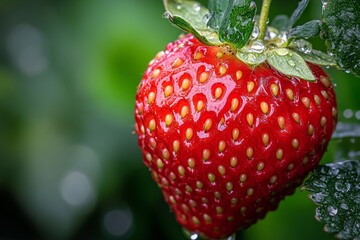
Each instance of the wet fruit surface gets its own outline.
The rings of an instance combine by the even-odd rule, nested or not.
[[[264,217],[267,212],[276,208],[280,200],[293,192],[295,187],[301,184],[303,179],[319,162],[326,148],[336,124],[337,114],[335,95],[330,80],[324,71],[318,65],[308,64],[317,80],[310,83],[294,77],[290,78],[269,67],[265,62],[254,69],[237,59],[230,48],[205,46],[189,34],[185,37],[168,45],[165,52],[160,52],[149,65],[138,88],[135,109],[136,131],[139,137],[139,145],[143,153],[144,162],[150,169],[154,180],[158,184],[177,219],[186,229],[213,238],[227,237],[240,228],[246,228],[259,219]]]

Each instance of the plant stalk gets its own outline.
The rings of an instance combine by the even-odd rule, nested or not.
[[[271,0],[263,0],[263,2],[260,16],[259,27],[259,31],[260,31],[258,39],[264,40],[266,31],[267,24],[269,11],[271,3]]]

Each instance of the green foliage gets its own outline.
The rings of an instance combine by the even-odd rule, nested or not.
[[[272,21],[270,25],[273,27],[274,27],[280,31],[286,31],[289,25],[289,17],[286,15],[277,15]]]
[[[315,78],[306,63],[300,55],[288,49],[284,48],[279,48],[272,51],[267,52],[267,62],[271,65],[276,69],[284,74],[301,78],[305,80],[314,81]]]
[[[215,12],[210,20],[209,25],[219,29],[219,37],[222,42],[226,42],[238,48],[239,49],[245,46],[249,39],[253,31],[254,25],[254,21],[253,21],[256,11],[256,5],[250,0],[232,0],[230,1],[214,1],[209,5],[213,7],[210,9],[210,13]],[[222,10],[223,12],[219,14],[219,10]]]
[[[332,57],[320,51],[312,49],[311,51],[307,52],[300,51],[296,51],[305,61],[325,66],[336,66],[336,63]]]
[[[309,196],[314,203],[318,205],[315,217],[318,221],[325,223],[324,231],[331,233],[336,233],[336,237],[340,239],[360,239],[360,161],[354,161],[348,161],[340,162],[319,166],[305,183],[303,188],[311,192]]]
[[[320,20],[313,20],[304,24],[293,28],[289,31],[289,35],[290,37],[303,38],[307,38],[319,36],[320,32]]]
[[[301,0],[298,4],[298,6],[292,14],[289,20],[288,25],[288,29],[292,28],[297,21],[301,16],[306,8],[309,2],[309,0]]]
[[[360,6],[358,0],[329,0],[324,2],[323,7],[323,21],[321,25],[321,35],[325,42],[328,52],[334,55],[334,57],[340,68],[345,70],[348,72],[352,72],[360,76],[360,47],[359,43],[360,39]]]
[[[209,10],[196,1],[165,0],[164,1],[164,5],[167,12],[163,15],[168,18],[172,23],[184,31],[192,34],[205,44],[210,45],[220,45],[222,44],[219,39],[217,33],[208,28],[205,20],[209,15]]]

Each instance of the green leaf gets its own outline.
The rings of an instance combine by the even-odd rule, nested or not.
[[[358,0],[329,0],[323,4],[323,21],[321,25],[321,36],[325,41],[325,45],[327,49],[334,57],[340,68],[360,76],[360,5]]]
[[[315,78],[308,66],[301,56],[293,51],[286,48],[278,48],[267,52],[267,62],[277,70],[282,73],[289,76],[294,76],[306,80],[311,81],[315,81]]]
[[[298,6],[293,13],[290,18],[288,26],[288,29],[292,28],[296,22],[300,17],[306,8],[309,2],[309,0],[301,0],[298,5]]]
[[[226,42],[234,46],[239,49],[245,46],[249,39],[253,31],[254,27],[254,18],[256,11],[256,7],[255,3],[250,0],[231,0],[220,25],[219,32],[219,37],[222,42]]]
[[[280,31],[286,31],[289,25],[289,17],[286,15],[277,15],[273,20],[271,23],[271,27],[272,26],[279,30]]]
[[[266,55],[262,53],[246,52],[244,52],[238,51],[236,55],[240,60],[248,64],[249,65],[256,66],[266,61]]]
[[[291,29],[289,33],[289,37],[300,38],[307,38],[319,36],[320,32],[320,20],[313,20],[304,24]]]
[[[210,18],[207,23],[207,25],[211,28],[215,30],[219,30],[220,26],[223,21],[224,16],[227,9],[229,5],[230,0],[209,0],[208,6],[210,14]]]
[[[336,233],[336,237],[340,239],[360,239],[360,161],[354,160],[356,161],[345,161],[319,166],[305,183],[303,189],[311,192],[309,196],[312,201],[318,205],[315,217],[318,221],[325,223],[324,231],[331,233]]]
[[[326,66],[336,66],[336,63],[334,59],[329,55],[320,51],[314,49],[309,52],[306,53],[302,51],[298,50],[296,51],[306,62],[310,62],[316,64]]]
[[[205,44],[210,45],[222,45],[217,34],[214,30],[208,28],[204,20],[209,14],[209,10],[205,7],[195,1],[179,0],[165,0],[163,1],[166,11],[165,16],[175,25],[185,31],[192,34]]]

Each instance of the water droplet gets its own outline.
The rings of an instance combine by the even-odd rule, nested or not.
[[[324,201],[324,200],[327,196],[326,194],[320,193],[313,193],[315,194],[311,194],[310,197],[314,202],[319,203]]]
[[[259,27],[258,26],[254,26],[254,27],[251,37],[253,39],[255,39],[259,36],[260,32]]]
[[[357,120],[360,120],[360,111],[356,111],[355,116]]]
[[[193,6],[193,9],[197,12],[199,12],[201,9],[201,7],[199,3],[195,3]]]
[[[345,118],[349,118],[353,117],[353,111],[350,109],[346,109],[345,111],[344,109],[343,115]]]
[[[345,210],[348,210],[349,208],[347,204],[343,203],[341,203],[340,205],[340,209],[341,208]]]
[[[293,60],[289,60],[288,63],[290,66],[294,67],[296,65],[294,61]]]
[[[203,18],[203,23],[207,25],[209,20],[211,19],[212,15],[211,13],[207,13],[209,14],[205,14]]]
[[[327,210],[329,215],[332,216],[336,216],[337,212],[338,214],[338,209],[337,208],[332,206],[328,206]]]
[[[300,51],[306,53],[306,54],[311,52],[312,50],[312,44],[307,41],[303,39],[300,39],[295,42],[295,43]]]
[[[284,56],[288,54],[289,54],[289,50],[285,48],[279,48],[274,51],[280,56]]]
[[[259,39],[257,40],[255,40],[252,45],[250,49],[251,52],[260,53],[261,53],[265,50],[265,46],[263,41]]]
[[[182,5],[181,4],[177,4],[176,7],[177,10],[181,10],[182,9]]]
[[[164,12],[162,16],[163,18],[167,19],[171,18],[171,14],[168,12]]]
[[[341,192],[344,193],[345,193],[349,191],[351,186],[350,183],[346,182],[337,181],[335,184],[335,188],[336,190]]]

